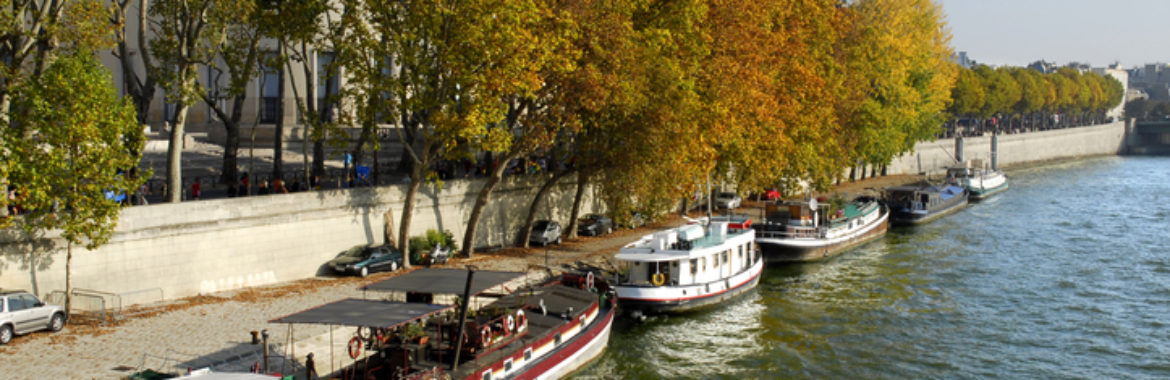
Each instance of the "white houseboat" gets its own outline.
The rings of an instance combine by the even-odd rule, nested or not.
[[[616,257],[619,267],[619,276],[616,289],[620,307],[634,315],[650,313],[684,312],[716,304],[756,287],[763,268],[763,262],[755,244],[755,231],[750,228],[750,219],[737,223],[703,220],[697,223],[654,233],[622,248]]]
[[[969,193],[969,199],[976,201],[984,199],[1008,189],[1009,187],[1008,180],[1006,176],[1003,172],[987,166],[980,160],[967,161],[964,166],[949,168],[947,172],[947,176],[950,182],[959,186],[966,188]]]
[[[766,262],[773,263],[814,261],[830,257],[847,249],[881,237],[887,231],[889,212],[877,199],[870,197],[859,197],[837,209],[827,202],[818,202],[816,198],[805,201],[786,202],[780,205],[770,205],[767,209],[767,217],[765,223],[755,225],[757,240]]]

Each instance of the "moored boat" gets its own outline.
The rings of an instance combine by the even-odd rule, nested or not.
[[[924,224],[961,209],[968,204],[968,193],[966,189],[955,185],[936,185],[923,184],[889,187],[884,189],[885,201],[890,210],[890,223],[896,225],[913,225]]]
[[[750,228],[750,218],[735,222],[702,220],[697,223],[657,232],[623,247],[615,257],[619,266],[619,277],[615,287],[621,308],[632,315],[689,311],[717,304],[756,287],[763,269],[763,261],[755,244],[755,231]]]
[[[815,261],[830,257],[847,249],[881,237],[887,231],[889,210],[874,197],[859,197],[839,208],[834,208],[831,204],[813,199],[806,201],[796,201],[768,206],[765,222],[752,226],[756,231],[756,241],[762,251],[765,261],[772,263]]]
[[[590,274],[567,274],[511,292],[503,284],[524,275],[510,272],[477,272],[469,276],[467,271],[445,269],[423,269],[367,286],[363,290],[404,292],[407,302],[354,299],[338,301],[274,320],[278,323],[311,323],[359,327],[359,332],[351,339],[348,352],[354,363],[339,373],[340,378],[368,379],[554,379],[564,377],[600,356],[607,344],[616,310],[616,298],[607,282]],[[472,306],[431,304],[437,294],[464,294]],[[506,293],[488,293],[490,288],[503,288]],[[495,299],[485,303],[484,298]]]
[[[1007,190],[1009,186],[1007,177],[1003,172],[986,166],[979,160],[968,161],[964,166],[949,168],[947,172],[947,176],[950,183],[964,187],[969,193],[970,200],[978,201]]]

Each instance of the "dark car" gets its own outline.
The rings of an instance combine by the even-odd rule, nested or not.
[[[560,245],[561,241],[561,236],[562,230],[560,225],[557,221],[537,220],[533,225],[529,241],[532,243],[537,243],[543,246],[552,243]]]
[[[607,216],[600,214],[589,214],[579,220],[579,224],[577,230],[579,235],[585,235],[594,236],[611,233],[614,226],[613,220]]]
[[[395,271],[401,266],[403,257],[402,253],[393,247],[384,245],[376,246],[358,245],[340,254],[334,259],[328,262],[328,266],[336,273],[343,273],[356,274],[364,277],[373,272],[380,271]]]

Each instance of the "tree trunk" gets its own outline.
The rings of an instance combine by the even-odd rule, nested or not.
[[[570,215],[569,222],[567,226],[568,232],[568,238],[573,239],[577,238],[577,220],[583,199],[584,191],[588,181],[588,176],[584,170],[578,171],[577,184],[573,204]]]
[[[404,253],[403,268],[410,268],[408,246],[410,225],[412,221],[413,211],[417,196],[418,191],[423,179],[421,175],[422,171],[418,169],[422,165],[415,165],[415,169],[411,173],[411,180],[406,191],[402,214],[400,218],[398,249]]]
[[[394,226],[392,216],[392,208],[388,208],[383,215],[384,223],[384,232],[383,230],[384,245],[391,246],[396,246],[398,245],[395,239],[394,234]]]
[[[525,248],[529,248],[529,243],[531,236],[531,228],[535,221],[537,211],[547,194],[551,189],[559,180],[573,172],[569,170],[557,172],[545,181],[538,190],[531,202],[525,222],[522,227],[520,236],[517,245]]]
[[[285,73],[286,71],[282,64],[278,72],[278,88],[277,117],[274,129],[274,153],[272,167],[272,175],[273,179],[283,179],[283,134],[285,119],[284,113],[285,93]],[[282,60],[285,57],[283,43],[280,43],[280,56]]]
[[[239,181],[238,165],[239,133],[239,125],[236,121],[223,120],[226,133],[220,182],[230,187]]]
[[[65,303],[64,307],[66,316],[71,315],[71,274],[72,248],[73,244],[71,241],[67,241],[67,259],[65,265]]]
[[[462,251],[462,255],[468,258],[472,257],[474,250],[474,244],[478,228],[478,222],[482,215],[483,209],[490,200],[491,193],[502,179],[504,165],[501,166],[491,171],[489,176],[480,191],[474,204],[466,226],[465,235],[463,239],[464,243]],[[507,156],[508,160],[518,157],[519,153]]]
[[[183,189],[182,180],[182,171],[181,155],[183,148],[183,140],[186,118],[189,108],[187,104],[183,102],[179,102],[176,106],[176,112],[174,121],[171,127],[171,135],[167,158],[168,202],[175,203],[181,202]]]

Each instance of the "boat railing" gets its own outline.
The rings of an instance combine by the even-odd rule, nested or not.
[[[794,239],[817,239],[822,238],[825,232],[825,227],[799,226],[789,226],[782,229],[772,228],[758,228],[756,232],[757,238],[771,238]]]

